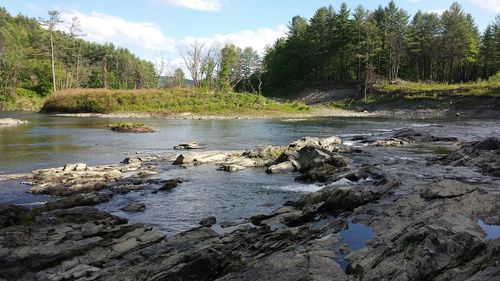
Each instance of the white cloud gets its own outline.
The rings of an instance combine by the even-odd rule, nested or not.
[[[496,13],[500,12],[500,1],[498,0],[468,0],[471,2],[476,5],[481,7],[487,10],[496,12]]]
[[[175,52],[175,40],[165,36],[158,25],[146,22],[131,22],[119,17],[112,16],[96,12],[92,12],[87,14],[73,10],[67,11],[61,13],[61,17],[67,25],[71,22],[72,17],[78,17],[83,33],[87,34],[84,39],[100,43],[105,43],[110,42],[120,46],[137,46],[150,51],[162,51]]]
[[[182,47],[195,41],[204,42],[207,44],[213,44],[218,43],[220,44],[231,43],[241,48],[251,47],[261,53],[263,53],[267,45],[273,44],[275,40],[286,35],[287,28],[283,25],[280,25],[275,28],[261,28],[254,30],[244,30],[236,33],[220,34],[218,33],[211,37],[187,37],[179,43],[180,47]]]
[[[222,6],[221,0],[160,0],[160,2],[175,6],[188,8],[191,9],[203,11],[220,11]]]

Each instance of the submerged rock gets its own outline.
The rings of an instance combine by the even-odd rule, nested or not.
[[[187,150],[196,149],[200,149],[204,148],[203,146],[198,144],[199,143],[193,142],[189,142],[191,143],[185,143],[179,144],[176,146],[174,146],[174,149],[179,150],[185,149]]]
[[[217,221],[215,217],[208,217],[204,219],[203,219],[199,222],[199,226],[200,225],[204,227],[210,227],[217,223]]]
[[[146,205],[142,203],[138,203],[134,202],[133,203],[129,203],[129,204],[121,208],[122,211],[129,212],[141,212],[145,210],[146,209]]]
[[[183,183],[183,180],[179,179],[171,179],[166,181],[165,181],[162,187],[157,190],[162,191],[169,191],[177,187],[181,183]]]

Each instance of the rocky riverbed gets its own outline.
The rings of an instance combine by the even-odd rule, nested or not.
[[[80,163],[57,168],[39,170],[23,175],[3,176],[7,178],[23,178],[30,187],[29,192],[57,196],[55,200],[31,209],[10,205],[0,206],[0,279],[11,280],[499,280],[500,222],[499,177],[500,139],[491,138],[468,142],[415,130],[401,130],[388,138],[376,139],[353,137],[353,141],[367,145],[363,147],[346,146],[338,137],[320,138],[304,138],[283,146],[263,146],[247,151],[190,151],[176,155],[154,155],[129,157],[119,164],[93,167]],[[130,224],[124,219],[98,210],[93,206],[109,200],[118,194],[144,189],[157,193],[181,188],[185,179],[155,179],[162,162],[175,163],[188,169],[200,165],[214,165],[214,169],[237,173],[245,169],[259,169],[270,174],[295,172],[299,182],[321,182],[324,187],[297,200],[288,202],[271,213],[257,214],[242,221],[217,223],[217,218],[206,218],[198,227],[169,237],[147,225]],[[431,147],[437,144],[450,150],[445,154],[435,154],[421,162],[402,159],[382,161],[380,156],[423,145]],[[139,212],[149,207],[146,201],[122,207],[128,211]]]

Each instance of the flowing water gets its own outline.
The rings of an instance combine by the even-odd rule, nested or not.
[[[251,149],[256,146],[265,144],[282,145],[306,136],[323,137],[335,135],[342,137],[349,144],[357,145],[349,139],[355,135],[371,135],[375,137],[389,136],[395,129],[409,127],[423,127],[439,136],[455,136],[464,141],[499,135],[500,124],[494,120],[468,121],[432,120],[420,121],[352,118],[326,118],[303,121],[283,120],[177,120],[155,119],[127,120],[143,122],[160,130],[154,134],[125,134],[115,133],[107,129],[107,125],[122,120],[112,119],[59,117],[34,113],[0,113],[0,118],[10,117],[30,121],[28,125],[0,129],[0,173],[24,173],[35,169],[61,166],[67,163],[83,162],[92,165],[117,163],[129,155],[138,153],[147,154],[174,153],[173,146],[186,141],[195,141],[205,145],[207,150]],[[186,169],[164,164],[158,177],[166,179],[178,177],[188,180],[178,188],[170,192],[154,194],[148,189],[116,196],[108,203],[97,206],[102,209],[127,218],[132,222],[146,223],[171,234],[194,227],[201,218],[214,215],[220,222],[238,220],[260,213],[267,213],[280,206],[286,201],[296,199],[305,193],[319,190],[320,186],[300,184],[294,181],[295,174],[277,175],[267,175],[260,169],[250,169],[235,173],[219,172],[211,165]],[[0,182],[0,204],[7,203],[34,205],[52,199],[45,196],[26,194],[27,187],[18,181]],[[124,213],[118,209],[132,201],[146,203],[147,211],[140,213]],[[382,156],[388,158],[404,158],[422,160],[421,151],[417,149]]]

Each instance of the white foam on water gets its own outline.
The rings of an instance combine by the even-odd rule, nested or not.
[[[363,136],[371,136],[374,134],[370,133],[358,133],[356,134],[340,134],[337,136],[342,137],[348,137]]]
[[[38,202],[34,202],[28,203],[18,204],[16,205],[25,206],[35,206],[42,205],[48,202],[46,201],[40,201]]]
[[[296,183],[298,184],[293,184],[282,186],[274,185],[268,186],[264,186],[265,189],[270,190],[287,191],[291,192],[306,193],[310,193],[315,192],[320,190],[325,186],[321,186],[313,184],[304,184]]]
[[[354,146],[355,142],[351,141],[345,141],[342,143],[346,146]]]
[[[411,124],[412,127],[440,127],[443,125],[436,124],[432,124],[432,123],[430,124]]]
[[[342,178],[330,184],[330,186],[335,186],[350,185],[354,184],[354,182],[346,178]]]

